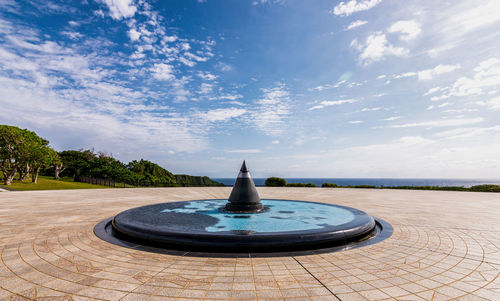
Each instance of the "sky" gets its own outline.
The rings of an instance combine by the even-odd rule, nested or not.
[[[91,149],[107,153],[124,162],[142,158],[155,162],[173,172],[216,177],[235,177],[244,158],[254,177],[280,176],[285,177],[500,178],[500,1],[366,0],[331,1],[263,0],[236,1],[208,0],[151,1],[147,0],[88,0],[68,1],[36,0],[1,0],[0,5],[0,123],[27,128],[47,139],[56,150]]]

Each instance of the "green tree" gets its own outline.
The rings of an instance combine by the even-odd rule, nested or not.
[[[286,180],[282,178],[276,177],[270,177],[266,179],[265,184],[266,186],[277,187],[283,187],[287,185]]]
[[[139,175],[139,184],[145,186],[158,186],[171,185],[176,183],[176,177],[172,173],[158,165],[154,163],[147,160],[142,159],[139,161],[134,160],[128,163],[127,168],[131,171]]]
[[[51,166],[55,159],[56,160],[58,155],[57,152],[48,146],[48,140],[46,144],[41,144],[36,146],[31,149],[31,154],[30,161],[32,180],[33,183],[37,183],[38,176],[41,168],[45,168]]]
[[[17,127],[5,125],[0,125],[0,168],[2,171],[4,179],[4,184],[9,185],[11,184],[16,174],[21,163],[20,158],[23,151],[22,146],[24,143],[25,136],[23,135],[23,131]]]
[[[32,180],[36,183],[40,169],[50,164],[54,156],[54,151],[49,146],[49,141],[40,137],[34,132],[25,129],[21,129],[17,127],[4,125],[0,125],[0,168],[4,176],[4,185],[10,185],[15,177],[16,172],[20,172],[20,179],[23,180],[30,171],[32,175]]]
[[[71,175],[74,179],[79,176],[90,176],[91,166],[95,158],[95,156],[92,151],[88,150],[83,151],[71,150],[59,152],[59,154],[62,164],[66,166],[65,174]]]

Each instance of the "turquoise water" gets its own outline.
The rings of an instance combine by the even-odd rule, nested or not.
[[[181,208],[167,209],[160,211],[167,213],[195,213],[209,216],[218,219],[217,224],[204,228],[208,232],[237,231],[267,232],[300,231],[318,229],[328,226],[335,226],[347,223],[354,220],[354,214],[347,210],[339,207],[322,204],[296,201],[272,200],[263,199],[262,202],[265,207],[269,207],[271,209],[265,212],[244,214],[240,213],[229,213],[218,210],[227,203],[227,200],[203,200],[186,202],[186,205]]]

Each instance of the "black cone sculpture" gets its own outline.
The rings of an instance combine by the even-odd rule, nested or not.
[[[231,212],[250,213],[254,213],[259,212],[263,210],[263,206],[260,201],[260,198],[256,189],[245,161],[244,160],[241,168],[229,198],[227,203],[225,207],[226,210]]]

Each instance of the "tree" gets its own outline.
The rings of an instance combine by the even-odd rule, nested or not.
[[[4,125],[0,125],[0,168],[2,171],[5,185],[10,185],[14,178],[20,163],[17,159],[18,158],[20,149],[19,149],[18,145],[22,143],[22,133],[20,129],[16,127]]]
[[[17,127],[5,125],[0,125],[0,168],[2,171],[4,178],[4,184],[7,185],[11,184],[17,172],[20,170],[21,166],[25,166],[29,162],[31,141],[36,137],[40,138],[35,133],[25,129],[21,129]],[[25,169],[29,171],[29,166]]]
[[[10,185],[15,177],[16,172],[20,172],[20,180],[25,179],[30,171],[32,176],[32,181],[36,183],[40,169],[50,164],[53,160],[55,151],[49,147],[49,141],[40,137],[34,132],[25,129],[21,129],[17,127],[4,125],[0,125],[0,168],[4,176],[4,185]]]
[[[57,156],[57,152],[48,146],[48,141],[45,140],[46,144],[44,143],[39,145],[35,145],[32,149],[32,155],[30,159],[30,165],[32,166],[32,170],[31,174],[33,183],[37,183],[37,181],[40,169],[46,167],[50,166]]]
[[[54,179],[59,180],[60,178],[60,173],[64,172],[66,169],[66,167],[58,153],[57,155],[53,160],[54,174]]]
[[[40,137],[34,132],[27,131],[26,134],[23,146],[23,150],[20,160],[22,162],[22,166],[26,165],[28,167],[27,170],[31,171],[32,181],[33,183],[37,183],[38,176],[41,168],[49,167],[57,156],[57,152],[52,149],[49,145],[49,141],[45,139]]]
[[[266,186],[277,187],[282,187],[287,185],[286,180],[282,178],[276,177],[270,177],[266,179],[265,184]]]
[[[19,181],[23,181],[23,180],[27,179],[30,173],[30,166],[28,162],[24,163],[19,165],[21,166],[18,167]]]
[[[139,181],[141,185],[147,186],[168,185],[172,185],[176,183],[176,177],[172,173],[158,165],[154,163],[147,160],[142,159],[139,161],[134,160],[128,163],[127,168],[131,171],[139,175],[140,177]]]
[[[89,150],[82,151],[72,150],[67,150],[59,153],[60,159],[62,164],[66,166],[65,170],[65,174],[71,175],[74,179],[79,176],[91,176],[90,173],[91,165],[95,158],[95,155]]]

